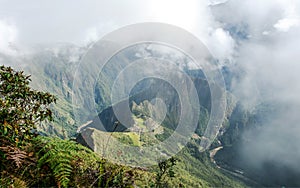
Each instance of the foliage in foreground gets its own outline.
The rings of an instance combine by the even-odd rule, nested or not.
[[[17,151],[22,154],[9,159],[8,162],[12,164],[11,168],[1,171],[0,186],[6,187],[10,186],[19,187],[50,187],[48,186],[62,187],[133,187],[133,185],[137,185],[145,187],[164,187],[169,186],[168,182],[175,174],[172,170],[176,160],[172,158],[166,161],[161,161],[158,166],[153,167],[149,169],[135,168],[120,165],[112,164],[99,157],[89,149],[71,140],[65,140],[58,138],[54,138],[38,136],[22,150]],[[18,163],[20,165],[14,165]]]
[[[15,71],[10,67],[0,66],[0,165],[0,187],[47,187],[51,186],[64,187],[81,187],[85,186],[94,187],[132,187],[135,183],[135,179],[139,184],[144,184],[152,183],[153,186],[160,187],[164,173],[169,167],[159,168],[157,175],[159,177],[155,178],[155,173],[146,172],[145,169],[136,169],[119,165],[111,164],[99,157],[89,149],[71,140],[63,140],[59,138],[37,136],[36,131],[36,125],[47,119],[52,121],[52,112],[50,109],[50,104],[56,101],[56,97],[49,93],[34,90],[29,87],[30,80],[30,76],[23,73],[23,71]],[[159,164],[168,164],[163,162]]]
[[[50,109],[50,104],[56,101],[56,97],[48,93],[32,90],[29,86],[30,76],[24,75],[22,71],[14,71],[11,67],[0,66],[0,178],[0,187],[131,187],[135,186],[144,187],[177,187],[186,185],[195,187],[204,186],[218,186],[221,181],[223,186],[234,185],[239,186],[223,175],[211,166],[211,164],[200,160],[208,159],[204,157],[196,158],[200,156],[197,152],[197,147],[193,147],[189,146],[179,154],[180,160],[185,162],[180,164],[176,159],[172,158],[166,161],[160,161],[157,166],[151,167],[147,169],[139,168],[134,168],[120,165],[112,164],[100,157],[89,149],[71,140],[65,140],[58,138],[37,136],[36,131],[36,125],[47,119],[52,121],[52,113]],[[194,166],[199,164],[199,169]],[[197,174],[193,177],[191,174]],[[187,182],[192,178],[191,182]]]
[[[10,146],[20,146],[23,142],[31,139],[33,135],[33,131],[38,123],[47,119],[52,120],[52,113],[49,106],[52,103],[56,101],[56,97],[48,93],[34,90],[29,87],[30,79],[30,75],[26,75],[21,71],[15,71],[10,67],[0,66],[0,145],[1,147],[9,145]]]

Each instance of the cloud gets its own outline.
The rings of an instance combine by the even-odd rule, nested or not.
[[[87,3],[83,0],[79,0],[75,2],[63,1],[57,0],[41,2],[37,2],[34,0],[28,0],[24,5],[15,0],[9,1],[0,1],[0,18],[5,17],[13,18],[17,27],[19,32],[18,38],[22,44],[27,45],[45,44],[63,42],[69,42],[79,44],[85,43],[87,31],[91,28],[95,27],[103,34],[101,26],[111,24],[119,27],[141,21],[142,17],[143,17],[141,11],[145,11],[144,2],[133,0],[120,1],[116,0],[104,1],[92,0]],[[111,31],[116,28],[110,28]]]
[[[0,53],[9,54],[11,55],[16,53],[15,44],[16,44],[17,36],[17,29],[15,25],[11,24],[6,21],[0,20]]]
[[[210,36],[209,41],[209,45],[208,45],[210,50],[214,56],[216,58],[223,62],[223,61],[227,60],[231,60],[233,53],[234,55],[235,46],[235,42],[228,31],[226,31],[222,28],[218,28],[214,30],[213,31]]]
[[[299,24],[299,20],[297,19],[293,19],[286,18],[278,20],[278,22],[273,26],[279,31],[285,32],[289,31],[290,28],[294,26],[298,26]]]
[[[269,114],[272,121],[265,125],[258,137],[252,136],[253,144],[249,148],[248,152],[256,156],[257,162],[262,161],[270,154],[276,155],[280,152],[287,152],[287,148],[282,147],[266,150],[260,148],[264,146],[272,148],[271,142],[291,145],[300,152],[298,144],[300,140],[295,134],[299,132],[298,128],[292,129],[300,120],[296,112],[300,112],[300,88],[298,75],[300,71],[299,56],[300,33],[299,24],[300,1],[288,0],[208,0],[201,1],[193,0],[188,1],[180,0],[145,0],[141,1],[133,0],[120,1],[116,0],[104,1],[92,0],[87,3],[83,0],[73,2],[57,0],[41,2],[29,0],[22,4],[15,0],[0,2],[0,52],[13,53],[12,45],[19,42],[25,45],[31,45],[43,43],[70,42],[80,44],[97,40],[110,31],[126,25],[142,22],[160,22],[172,24],[183,28],[192,33],[205,43],[213,55],[223,63],[229,61],[239,77],[233,80],[232,91],[248,109],[255,109],[261,102],[265,101],[275,104],[279,107],[290,106],[278,114]],[[294,158],[288,158],[295,165],[300,156],[296,153]],[[4,21],[5,16],[13,18],[14,24]],[[271,135],[277,132],[281,133],[279,141]],[[274,157],[274,160],[280,161],[281,157]]]
[[[91,27],[86,30],[86,33],[84,41],[86,43],[95,42],[101,38],[101,37],[115,29],[118,29],[118,27],[111,22],[107,22],[105,23],[99,24],[95,26]]]
[[[121,1],[115,0],[105,1],[91,0],[88,4],[84,0],[80,0],[71,3],[67,1],[54,0],[40,3],[33,0],[28,0],[25,4],[21,4],[14,0],[9,1],[4,1],[0,2],[0,20],[3,16],[13,18],[18,29],[18,42],[25,46],[34,46],[38,44],[48,44],[62,42],[69,42],[81,45],[99,39],[107,33],[124,26],[141,22],[160,22],[172,24],[183,28],[192,33],[202,40],[210,49],[214,53],[224,59],[226,55],[232,54],[229,49],[232,45],[230,34],[224,31],[223,39],[221,39],[222,29],[217,21],[216,23],[208,5],[212,4],[209,0],[200,1],[194,0],[187,2],[183,0],[146,0],[142,1],[132,0]],[[213,4],[221,4],[226,1],[214,0]],[[226,41],[230,43],[225,45]]]
[[[266,109],[270,112],[263,117],[264,121],[262,126],[258,129],[251,132],[246,131],[242,137],[249,141],[245,144],[239,152],[243,153],[244,161],[248,161],[252,166],[261,167],[263,163],[267,161],[283,165],[298,171],[300,173],[299,167],[300,149],[300,137],[298,136],[300,132],[300,118],[299,114],[300,108],[300,86],[299,82],[300,62],[299,46],[300,42],[299,14],[300,6],[299,1],[267,0],[262,1],[258,0],[231,0],[226,3],[212,8],[213,14],[216,20],[223,24],[223,28],[232,34],[237,46],[234,55],[234,69],[239,76],[235,78],[232,85],[232,89],[234,93],[244,105],[247,110],[255,113],[259,105],[268,103],[276,110]],[[243,38],[241,35],[248,36]]]
[[[286,3],[282,3],[282,4],[285,8],[284,9],[284,18],[278,20],[276,24],[274,24],[274,28],[275,28],[279,31],[284,32],[288,32],[292,26],[293,27],[300,25],[299,24],[299,14],[297,10],[296,10],[298,6],[299,9],[299,4],[295,3],[295,1],[287,1]]]
[[[213,6],[222,4],[228,2],[228,0],[210,0],[210,1],[209,5]]]
[[[87,33],[86,36],[86,41],[88,42],[97,41],[99,38],[98,29],[95,27],[91,27],[93,28],[89,28],[86,33]]]

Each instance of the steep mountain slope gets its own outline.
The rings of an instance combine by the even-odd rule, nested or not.
[[[126,125],[119,123],[117,118],[114,113],[114,109],[122,108],[126,101],[118,103],[105,109],[86,126],[81,127],[77,140],[109,159],[113,158],[121,155],[122,162],[133,164],[140,164],[141,160],[134,154],[136,151],[129,152],[132,146],[140,148],[140,152],[148,152],[142,147],[154,146],[165,140],[172,134],[178,134],[174,132],[180,116],[180,101],[176,92],[168,83],[158,79],[149,79],[137,84],[138,89],[142,85],[148,85],[140,91],[130,97],[129,102],[131,113],[122,115],[127,116]],[[193,79],[196,84],[200,102],[202,105],[199,121],[195,133],[189,143],[175,156],[181,160],[176,168],[178,172],[176,178],[180,180],[184,185],[193,187],[208,186],[220,186],[239,187],[244,185],[227,174],[219,170],[211,161],[209,156],[209,152],[200,152],[199,144],[201,139],[205,139],[203,136],[209,116],[208,109],[211,105],[206,101],[210,100],[210,95],[207,83],[204,79],[197,77]],[[169,155],[166,148],[157,148],[157,154],[151,152],[146,154],[149,163],[155,163],[157,158],[163,158]],[[228,94],[229,107],[228,105],[227,116],[230,117],[235,105],[234,99]],[[226,126],[226,122],[221,130],[225,132]],[[120,143],[129,146],[124,148]],[[100,120],[104,127],[99,125]],[[137,89],[133,87],[133,92]],[[157,98],[161,100],[152,100]],[[158,92],[163,90],[163,93]]]
[[[16,69],[24,70],[26,74],[31,74],[31,80],[32,78],[31,86],[35,89],[50,92],[57,96],[58,100],[56,105],[53,105],[54,116],[55,121],[50,123],[40,124],[39,129],[42,134],[53,135],[57,135],[61,137],[68,137],[73,135],[76,130],[76,124],[72,112],[72,105],[71,100],[73,77],[73,72],[79,59],[71,58],[73,56],[82,54],[82,48],[66,44],[62,44],[55,48],[39,50],[31,54],[27,54],[26,56],[6,56],[6,58],[1,58],[0,63],[11,66]]]
[[[186,187],[245,187],[246,185],[226,172],[220,171],[211,161],[207,152],[199,153],[199,139],[195,138],[190,141],[187,146],[182,149],[175,157],[175,158],[179,160],[176,165],[174,170],[175,172],[175,177],[169,183],[175,187],[176,187],[180,184]],[[87,144],[92,148],[97,151],[108,148],[106,145],[109,138],[109,144],[114,145],[116,151],[119,144],[108,137],[118,138],[118,141],[127,144],[132,145],[136,145],[134,136],[127,133],[110,133],[88,128],[84,132],[80,134],[77,140],[82,143],[88,142],[95,143],[95,145]],[[128,156],[125,152],[118,152],[113,155],[121,155],[124,161],[132,159],[132,156]],[[148,156],[149,160],[156,160],[156,156]],[[109,156],[111,152],[107,151],[105,155]]]
[[[9,57],[5,56],[1,57],[0,62],[11,65],[20,69],[24,69],[26,73],[32,74],[32,86],[37,89],[46,90],[54,94],[58,97],[57,105],[53,106],[55,118],[54,122],[39,125],[40,134],[55,135],[62,137],[72,137],[76,135],[77,127],[96,117],[90,115],[90,110],[95,108],[99,114],[100,118],[105,126],[105,130],[96,130],[91,128],[83,127],[82,132],[78,138],[83,143],[88,144],[92,148],[96,147],[101,148],[106,142],[102,142],[102,146],[97,146],[93,145],[93,139],[106,138],[110,137],[111,135],[119,141],[130,145],[137,146],[152,144],[159,141],[163,141],[171,135],[176,127],[181,107],[179,101],[178,95],[174,89],[169,85],[161,80],[145,80],[136,84],[130,93],[130,108],[135,114],[128,119],[132,125],[129,130],[127,126],[118,125],[118,129],[114,129],[114,123],[117,121],[112,112],[110,95],[113,83],[121,69],[127,66],[126,62],[134,61],[137,57],[133,54],[129,52],[124,53],[116,57],[107,65],[106,65],[95,83],[95,75],[100,74],[95,71],[97,65],[81,65],[79,70],[82,72],[92,72],[82,77],[76,75],[80,61],[84,55],[88,48],[62,44],[58,47],[42,50],[25,57]],[[192,141],[182,150],[178,156],[182,160],[178,167],[179,181],[182,181],[191,186],[224,186],[235,187],[243,185],[235,180],[219,171],[210,160],[208,153],[199,153],[199,144],[204,133],[209,116],[211,106],[210,99],[210,92],[206,81],[204,75],[201,70],[191,70],[184,68],[187,74],[190,75],[195,83],[201,106],[199,121],[194,135]],[[227,119],[235,107],[235,98],[228,92],[227,99]],[[166,103],[157,110],[154,98],[161,98]],[[220,131],[220,135],[227,131],[228,121],[226,119]],[[167,56],[163,58],[171,58],[178,63],[187,61],[188,60]],[[219,142],[215,141],[212,147],[216,147],[221,146]],[[79,79],[75,89],[73,84],[75,79]],[[160,117],[164,110],[167,110],[166,116]],[[76,99],[79,103],[74,102],[74,91],[76,94]],[[93,128],[95,121],[87,126]],[[86,96],[95,96],[91,100]],[[123,131],[112,134],[108,132]],[[139,134],[141,130],[146,133]]]
[[[273,103],[263,103],[255,108],[252,112],[245,111],[242,105],[238,104],[231,117],[229,120],[230,126],[220,139],[223,147],[220,151],[218,151],[215,157],[217,164],[223,168],[244,176],[249,178],[248,184],[254,186],[264,186],[271,187],[278,186],[299,187],[300,183],[299,179],[300,173],[297,167],[292,167],[282,159],[282,161],[276,161],[271,157],[265,157],[264,160],[260,160],[259,165],[257,165],[257,155],[263,155],[258,152],[264,152],[270,150],[270,148],[264,147],[262,145],[263,151],[251,150],[251,144],[255,143],[256,145],[255,139],[260,133],[262,128],[270,123],[272,120],[269,114],[281,114],[284,109],[282,105],[279,106]],[[292,147],[290,153],[282,153],[283,156],[290,156],[294,151]],[[276,147],[281,147],[275,143],[271,143]],[[280,138],[280,135],[274,135],[271,136]],[[267,143],[268,139],[264,139]]]

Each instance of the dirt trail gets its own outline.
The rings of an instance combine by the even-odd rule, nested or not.
[[[216,164],[217,167],[220,168],[222,167],[218,166],[214,158],[214,157],[218,151],[222,149],[224,147],[222,146],[215,148],[209,151],[210,155],[210,158],[213,163]]]
[[[82,129],[86,126],[87,126],[93,122],[91,119],[90,121],[89,121],[82,125],[78,127],[76,132],[79,133],[80,133]]]

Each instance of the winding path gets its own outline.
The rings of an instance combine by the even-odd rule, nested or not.
[[[80,133],[83,128],[87,126],[93,122],[91,119],[90,121],[88,121],[84,124],[78,127],[76,132],[79,133]]]
[[[220,168],[222,167],[218,166],[214,158],[214,157],[218,151],[222,149],[224,147],[222,146],[215,148],[209,151],[210,154],[210,158],[213,163],[218,167],[216,168]]]

